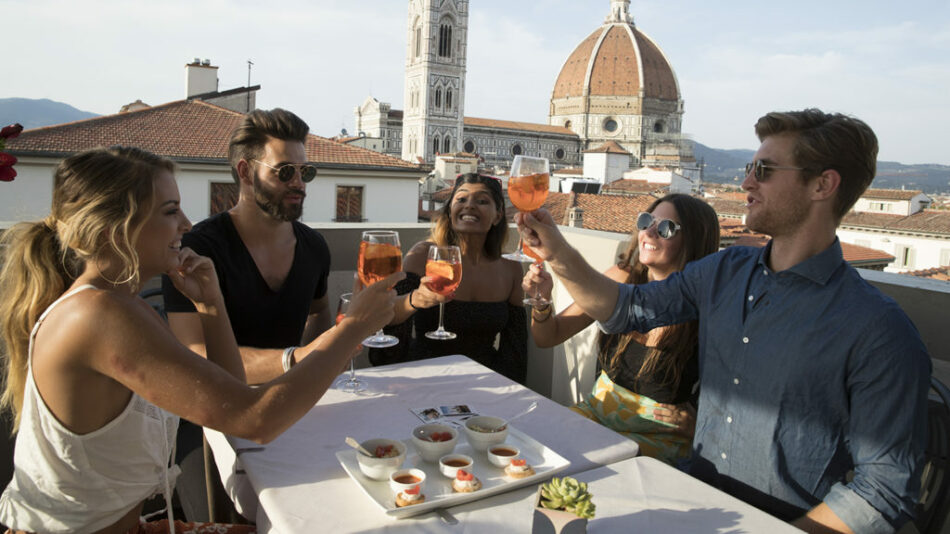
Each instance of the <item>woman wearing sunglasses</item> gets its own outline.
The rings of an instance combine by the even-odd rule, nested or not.
[[[616,335],[602,335],[599,340],[598,368],[599,376],[592,391],[573,410],[638,442],[641,453],[672,463],[688,456],[695,425],[695,385],[698,379],[697,348],[697,324],[687,323],[653,330],[644,334],[634,332]],[[670,194],[654,202],[636,221],[637,229],[628,248],[605,274],[618,282],[635,284],[664,279],[674,272],[682,270],[686,264],[718,250],[720,237],[718,219],[713,209],[703,201],[683,194]],[[539,347],[550,347],[562,343],[591,324],[594,320],[573,303],[559,314],[553,315],[551,305],[532,310],[531,332]],[[550,300],[553,284],[552,275],[533,264],[524,277],[522,286],[526,294],[539,293]]]

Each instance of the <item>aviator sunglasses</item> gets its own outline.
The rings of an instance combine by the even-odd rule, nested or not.
[[[756,181],[761,183],[767,181],[770,176],[769,170],[795,170],[804,171],[809,170],[801,167],[785,166],[771,165],[763,163],[760,159],[746,164],[745,171],[746,176],[752,174]]]
[[[305,183],[309,183],[315,178],[317,171],[315,166],[307,164],[291,164],[289,163],[274,167],[256,159],[254,161],[271,169],[277,171],[278,179],[282,182],[288,182],[293,179],[298,169],[301,175],[301,180]]]
[[[662,239],[672,239],[681,228],[679,224],[669,219],[657,219],[650,213],[646,212],[642,212],[638,215],[636,223],[638,230],[645,231],[655,225],[657,233]]]

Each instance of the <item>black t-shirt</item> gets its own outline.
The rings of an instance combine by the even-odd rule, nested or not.
[[[617,369],[607,370],[607,374],[613,382],[631,391],[648,397],[658,402],[664,403],[675,404],[691,401],[695,403],[696,399],[693,390],[699,378],[698,363],[698,355],[694,353],[683,369],[678,388],[674,390],[671,384],[663,384],[650,375],[637,380],[637,376],[651,349],[632,339],[626,347]],[[607,342],[606,354],[613,355],[619,336],[611,336]],[[603,369],[601,361],[598,360],[598,372]],[[600,346],[603,347],[605,341],[601,340]]]
[[[280,348],[300,344],[312,301],[326,295],[330,261],[329,249],[323,237],[316,231],[297,221],[292,222],[296,243],[293,263],[283,286],[277,291],[271,290],[239,235],[228,213],[223,212],[198,223],[183,239],[182,245],[189,247],[199,254],[211,258],[214,263],[229,317],[238,345],[262,348]],[[195,312],[191,302],[174,288],[166,275],[162,280],[166,312]]]

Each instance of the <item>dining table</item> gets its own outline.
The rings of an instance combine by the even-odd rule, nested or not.
[[[359,394],[332,387],[305,416],[272,442],[263,445],[204,429],[221,478],[241,513],[256,523],[259,532],[291,533],[310,532],[532,532],[539,482],[403,518],[393,518],[379,505],[341,465],[341,456],[353,452],[343,441],[350,435],[358,441],[382,437],[406,441],[414,428],[424,423],[417,415],[422,409],[465,406],[478,413],[508,418],[537,401],[538,407],[510,424],[512,428],[554,451],[568,464],[552,475],[571,476],[589,485],[597,510],[587,526],[588,532],[667,532],[671,533],[796,532],[797,529],[656,459],[638,456],[637,443],[568,409],[464,356],[456,355],[358,370],[356,375],[367,382],[367,389]]]
[[[571,475],[638,456],[638,444],[460,354],[357,370],[357,376],[367,382],[367,389],[359,394],[332,387],[308,413],[270,443],[262,445],[207,429],[205,434],[224,486],[233,497],[238,511],[257,524],[260,532],[296,533],[301,532],[360,532],[364,531],[437,532],[456,529],[450,508],[403,519],[394,519],[370,499],[342,467],[336,453],[349,449],[344,440],[348,435],[361,442],[372,438],[409,439],[412,429],[424,423],[413,410],[445,406],[468,406],[476,413],[508,418],[537,402],[537,408],[512,423],[511,427],[536,440],[570,462],[557,475]]]

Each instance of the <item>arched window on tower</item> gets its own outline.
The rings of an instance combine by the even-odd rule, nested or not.
[[[663,121],[657,121],[654,125],[653,130],[656,133],[661,133],[665,132],[665,126]]]
[[[437,89],[436,88],[434,104],[436,109],[437,109],[441,108],[442,98],[442,92],[441,88]]]
[[[433,154],[438,154],[440,151],[440,141],[437,135],[433,140]]]
[[[452,108],[452,99],[453,93],[451,89],[447,89],[446,92],[445,100],[445,104],[446,110],[451,110]]]
[[[452,53],[451,38],[452,40],[452,27],[447,24],[442,24],[440,27],[439,52],[439,56],[447,58],[451,57]]]
[[[421,54],[422,30],[421,26],[417,25],[414,29],[413,35],[413,39],[414,57],[419,58]]]
[[[443,152],[447,153],[451,153],[452,152],[452,148],[451,137],[447,135],[444,140],[443,148],[444,146]]]

